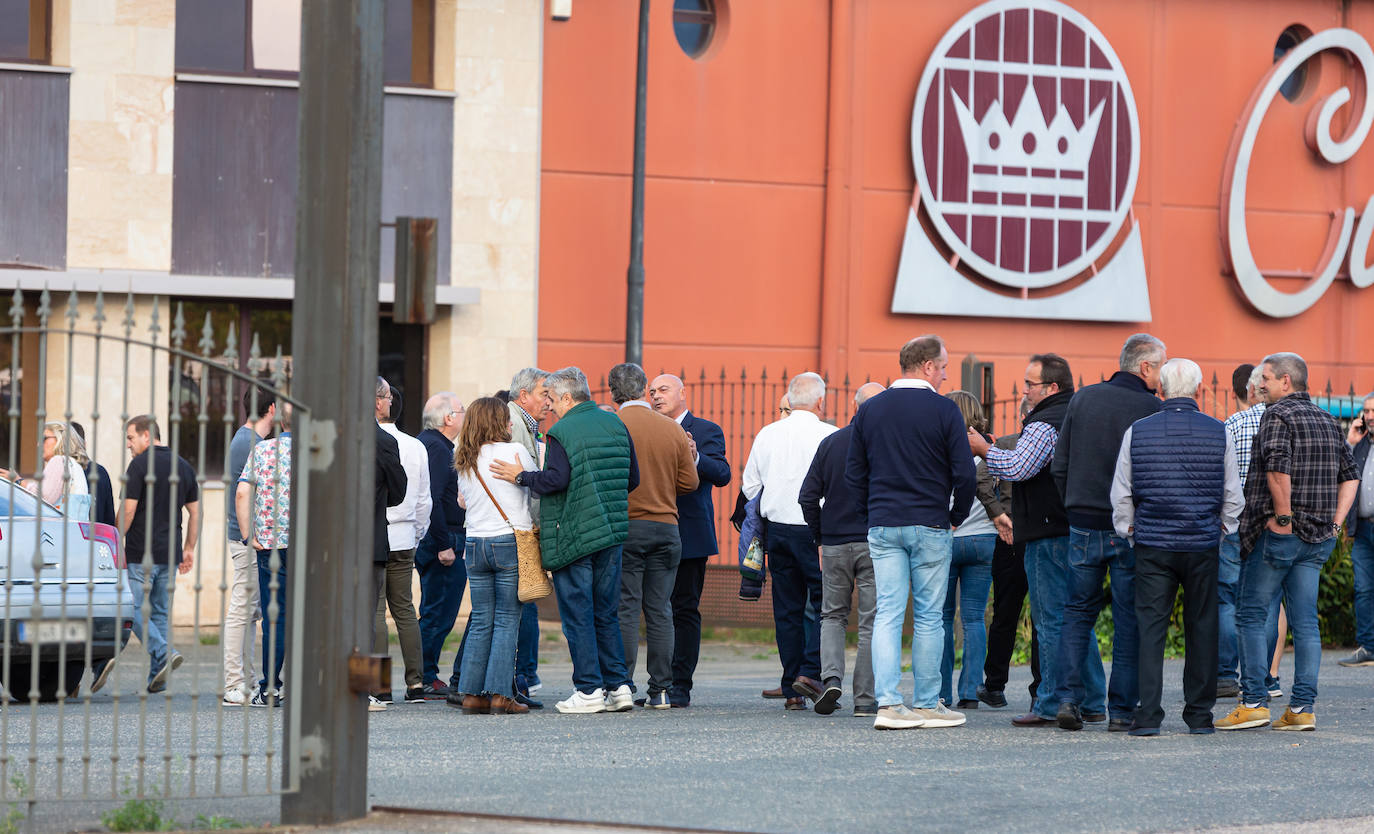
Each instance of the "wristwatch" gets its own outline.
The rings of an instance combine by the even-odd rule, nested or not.
[[[524,472],[522,471],[515,476],[514,481],[515,485],[520,486],[524,486],[523,482],[523,476]]]
[[[1274,519],[1277,525],[1281,527],[1286,527],[1292,524],[1292,515],[1275,515]]]

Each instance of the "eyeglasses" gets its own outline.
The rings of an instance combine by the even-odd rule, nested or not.
[[[1053,383],[1043,381],[1039,382],[1028,380],[1023,380],[1024,384],[1028,388],[1036,386],[1046,386]]]
[[[43,438],[43,442],[54,441],[54,442],[58,439],[53,435],[45,435]]]
[[[385,395],[377,397],[378,400],[393,400],[393,395],[389,393]]]
[[[785,416],[792,414],[792,409],[787,407],[779,407],[777,412]]]
[[[460,409],[451,411],[448,414],[448,416],[455,416],[460,415],[465,413],[465,409],[461,408]]]

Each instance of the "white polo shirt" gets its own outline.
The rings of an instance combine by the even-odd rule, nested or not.
[[[794,525],[805,525],[798,499],[800,487],[809,469],[821,440],[838,429],[823,422],[811,411],[795,410],[787,417],[763,427],[755,438],[742,478],[742,489],[747,499],[752,500],[762,489],[761,515],[771,522]]]

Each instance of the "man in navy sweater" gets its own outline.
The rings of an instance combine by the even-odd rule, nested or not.
[[[822,606],[820,614],[820,658],[824,691],[815,693],[815,712],[825,715],[833,713],[841,696],[845,665],[846,635],[851,599],[858,588],[858,646],[853,679],[854,715],[874,717],[877,713],[871,655],[871,639],[876,601],[873,567],[867,543],[868,528],[865,508],[857,504],[844,479],[853,425],[840,429],[822,440],[798,494],[802,512],[822,550]],[[854,398],[856,410],[871,397],[885,390],[881,383],[869,382],[859,388]],[[795,689],[806,685],[802,682],[794,682]]]
[[[868,540],[877,594],[872,653],[878,709],[875,729],[959,726],[966,717],[939,702],[943,648],[943,606],[952,552],[952,527],[964,522],[975,495],[975,471],[961,412],[954,403],[937,392],[947,375],[948,354],[940,337],[928,334],[909,341],[900,351],[901,379],[866,403],[855,416],[845,478],[857,505],[867,510]],[[902,625],[909,593],[913,602],[912,668],[914,681],[913,708],[907,709],[900,694]]]
[[[1055,675],[1058,725],[1065,730],[1080,730],[1083,725],[1083,703],[1100,701],[1099,692],[1086,692],[1083,665],[1089,642],[1096,643],[1092,630],[1102,607],[1103,582],[1110,569],[1114,635],[1111,670],[1106,697],[1110,720],[1108,731],[1127,731],[1135,714],[1138,697],[1138,638],[1134,592],[1135,561],[1130,543],[1113,529],[1110,491],[1118,452],[1125,432],[1135,421],[1159,412],[1161,403],[1155,393],[1166,356],[1165,344],[1147,333],[1130,335],[1121,351],[1118,370],[1109,380],[1078,390],[1068,405],[1050,469],[1064,502],[1070,527],[1067,601]]]

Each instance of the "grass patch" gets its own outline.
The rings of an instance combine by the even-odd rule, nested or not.
[[[207,646],[212,646],[220,644],[220,636],[218,632],[204,632],[199,635],[198,641],[200,645]]]

